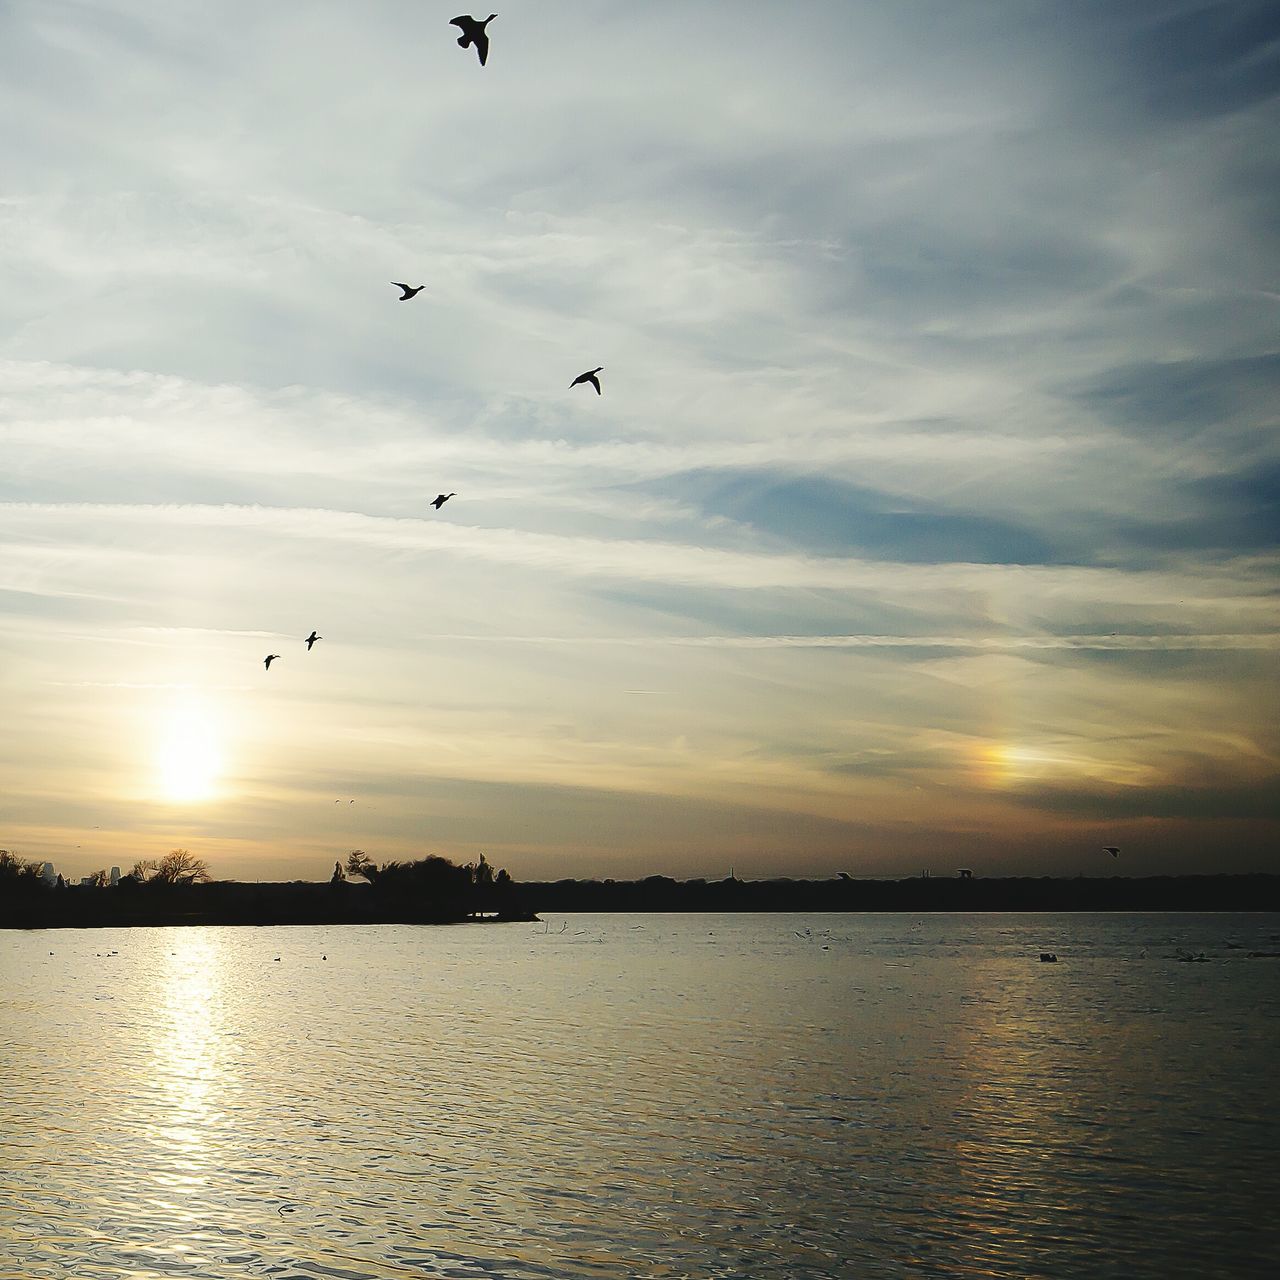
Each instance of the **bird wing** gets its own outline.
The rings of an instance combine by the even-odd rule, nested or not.
[[[450,25],[455,25],[462,29],[466,28],[467,23],[471,20],[469,15],[461,15],[450,20]]]
[[[474,37],[474,42],[479,58],[480,66],[486,65],[489,48],[489,40],[486,33],[482,31]]]
[[[602,394],[601,387],[597,377],[594,375],[589,375],[587,379],[594,387],[598,394]]]

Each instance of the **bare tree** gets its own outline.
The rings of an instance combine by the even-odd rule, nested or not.
[[[207,864],[184,849],[175,849],[161,859],[156,874],[156,879],[169,884],[190,884],[210,880]]]
[[[129,874],[140,883],[151,883],[167,885],[188,885],[210,879],[207,864],[183,849],[175,849],[157,861],[150,859],[137,861]]]

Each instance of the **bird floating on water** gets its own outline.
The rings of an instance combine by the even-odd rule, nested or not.
[[[264,669],[269,670],[271,663],[278,658],[282,655],[274,654],[268,654],[264,660]]]
[[[602,371],[603,365],[594,369],[581,374],[571,382],[570,387],[571,388],[580,384],[590,383],[595,389],[598,395],[602,394],[600,384],[596,375]]]
[[[323,639],[323,637],[317,634],[314,628],[310,635],[305,640],[308,651],[310,651],[316,641]]]
[[[396,287],[403,291],[399,300],[403,302],[411,299],[424,289],[425,285],[413,287],[400,282],[390,282]]]
[[[456,43],[465,49],[474,44],[481,66],[486,64],[489,48],[489,38],[486,31],[487,25],[498,15],[491,13],[487,19],[481,21],[469,15],[461,15],[450,20],[450,24],[458,27],[462,33]]]
[[[1112,846],[1104,846],[1103,851],[1109,854],[1114,858],[1118,858],[1120,850],[1118,847]]]
[[[452,492],[448,494],[440,494],[429,504],[438,510],[452,497],[457,495]]]

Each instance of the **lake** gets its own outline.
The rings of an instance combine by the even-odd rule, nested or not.
[[[1280,916],[1128,915],[553,915],[542,925],[149,929],[0,933],[0,1275],[28,1278],[245,1277],[787,1277],[1269,1277],[1280,1250],[1276,1078],[1280,1063],[1280,960],[1248,954],[1280,951]]]

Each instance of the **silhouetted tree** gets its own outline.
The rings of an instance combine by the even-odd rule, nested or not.
[[[206,863],[183,849],[175,849],[159,860],[139,860],[132,869],[129,875],[140,883],[152,885],[175,886],[189,885],[210,879]]]
[[[208,881],[210,877],[206,863],[183,849],[175,849],[161,859],[156,877],[167,884],[189,884]]]
[[[19,856],[7,850],[0,849],[0,880],[12,882],[29,881],[38,884],[42,864]]]
[[[391,862],[383,864],[376,874],[375,886],[380,895],[394,894],[419,907],[446,915],[464,915],[474,912],[473,867],[460,866],[443,857],[431,855],[412,862]]]
[[[97,888],[104,888],[110,885],[110,877],[108,872],[103,868],[91,874],[88,878],[89,886]]]
[[[346,864],[346,874],[363,878],[372,884],[377,880],[380,873],[378,867],[363,850],[354,850],[349,853]]]

